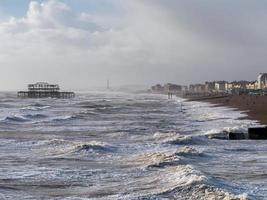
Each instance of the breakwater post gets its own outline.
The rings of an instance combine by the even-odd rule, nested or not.
[[[248,131],[249,139],[258,140],[267,140],[267,127],[255,127],[253,128],[249,128]]]

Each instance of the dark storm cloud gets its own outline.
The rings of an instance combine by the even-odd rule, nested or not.
[[[164,8],[170,12],[177,22],[185,28],[204,38],[218,42],[241,45],[258,45],[266,42],[266,30],[265,25],[267,17],[267,2],[259,0],[260,1],[236,0],[237,1],[225,0],[214,1],[210,0],[200,0],[202,1],[194,0],[190,1],[182,0],[177,1],[169,0],[164,1],[156,0],[157,4],[162,8]]]

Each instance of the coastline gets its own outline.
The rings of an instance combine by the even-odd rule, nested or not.
[[[238,109],[237,110],[245,112],[248,116],[246,117],[247,119],[256,120],[263,125],[267,125],[267,96],[260,96],[240,95],[227,95],[223,96],[197,97],[183,97],[189,101],[198,101],[207,102],[213,104],[215,105],[213,106],[224,106],[234,108]]]

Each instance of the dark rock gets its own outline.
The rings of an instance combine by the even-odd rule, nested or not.
[[[228,135],[229,140],[242,140],[246,139],[246,134],[245,133],[241,133],[229,132]]]
[[[249,127],[248,132],[249,139],[256,140],[267,140],[267,127],[252,127],[254,128],[250,128]]]

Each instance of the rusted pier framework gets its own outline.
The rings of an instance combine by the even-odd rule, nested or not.
[[[75,97],[75,93],[73,92],[35,92],[23,91],[19,91],[18,93],[18,97],[23,98],[49,98],[47,97],[56,98],[73,98]]]
[[[43,82],[38,82],[40,83],[33,84],[29,84],[28,87],[28,91],[19,91],[18,93],[18,97],[23,98],[50,98],[48,97],[55,98],[73,98],[75,97],[75,93],[73,92],[60,92],[60,90],[59,85],[45,83]]]

